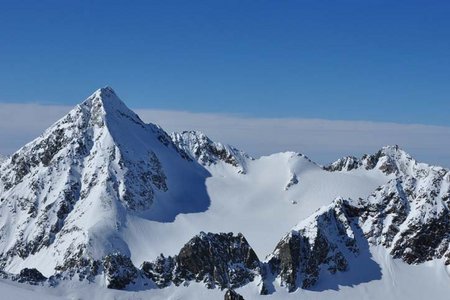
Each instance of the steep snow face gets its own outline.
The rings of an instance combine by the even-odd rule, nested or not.
[[[208,209],[209,201],[204,184],[207,172],[189,160],[188,156],[174,145],[168,135],[158,126],[144,124],[135,113],[129,110],[110,88],[104,88],[97,91],[47,130],[43,135],[25,146],[13,155],[10,160],[1,165],[0,176],[0,255],[3,268],[16,273],[24,266],[35,266],[44,273],[52,274],[56,265],[60,270],[67,267],[66,263],[72,259],[89,258],[98,259],[112,251],[118,251],[129,256],[128,246],[120,238],[120,230],[126,223],[128,214],[144,214],[146,218],[169,221],[179,213],[202,211]]]
[[[198,131],[184,131],[180,133],[172,133],[171,137],[174,143],[181,149],[188,153],[192,159],[196,160],[201,164],[207,167],[218,164],[219,162],[223,162],[234,167],[241,173],[246,173],[247,165],[247,161],[253,159],[244,152],[228,145],[224,145],[220,143],[212,141],[204,134]]]
[[[7,157],[1,154],[0,155],[0,165],[5,161],[7,160]]]

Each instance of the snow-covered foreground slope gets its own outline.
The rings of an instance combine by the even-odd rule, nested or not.
[[[396,146],[385,147],[376,153],[361,158],[345,157],[328,166],[319,166],[304,155],[293,152],[279,153],[255,159],[231,146],[212,141],[201,132],[189,131],[169,135],[156,125],[143,123],[117,96],[109,87],[96,92],[40,136],[0,164],[0,278],[0,290],[16,298],[28,298],[31,290],[36,297],[140,299],[148,297],[158,299],[221,299],[227,287],[234,289],[248,299],[263,297],[278,299],[366,298],[371,299],[422,299],[425,290],[436,300],[450,292],[447,265],[450,261],[450,171],[418,162]]]
[[[246,300],[257,299],[271,299],[275,300],[282,299],[334,299],[338,300],[355,299],[393,300],[402,299],[414,300],[431,299],[447,299],[450,291],[448,271],[441,261],[434,261],[419,265],[409,265],[399,260],[392,259],[383,247],[376,247],[371,249],[374,261],[379,265],[382,278],[352,286],[347,285],[339,286],[335,289],[328,289],[322,290],[320,286],[313,290],[306,290],[300,289],[290,294],[283,288],[270,295],[258,295],[258,287],[253,283],[237,290]],[[187,286],[176,286],[172,285],[163,289],[154,289],[135,291],[123,291],[108,289],[98,284],[86,284],[78,282],[68,282],[57,287],[32,286],[4,280],[0,280],[0,292],[5,299],[107,299],[162,299],[198,300],[223,299],[225,291],[218,289],[206,289],[202,283],[192,283]],[[366,272],[361,268],[351,274],[343,273],[326,279],[332,281],[343,281],[341,277],[350,277],[349,283],[353,277],[358,276],[358,272]]]

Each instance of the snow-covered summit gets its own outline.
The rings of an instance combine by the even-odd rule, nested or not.
[[[96,117],[100,117],[104,120],[120,118],[127,118],[131,121],[135,122],[136,124],[145,125],[145,124],[139,117],[139,116],[129,109],[117,95],[114,90],[110,87],[105,87],[97,90],[80,105],[83,106],[92,111],[93,115]]]
[[[23,265],[37,267],[45,274],[51,274],[56,270],[70,269],[81,261],[100,259],[105,255],[117,251],[123,254],[129,253],[120,235],[120,230],[126,223],[128,214],[140,213],[152,220],[172,221],[178,213],[205,211],[209,202],[204,185],[205,177],[209,175],[202,167],[188,159],[187,154],[176,147],[168,135],[158,126],[144,123],[122,102],[111,88],[101,88],[45,131],[43,135],[28,144],[12,155],[11,159],[1,165],[0,176],[0,253],[2,268],[17,273]]]
[[[344,157],[336,161],[329,165],[323,168],[329,171],[349,171],[357,169],[372,170],[379,170],[388,175],[391,174],[399,176],[402,175],[407,175],[412,176],[416,174],[425,173],[432,170],[437,171],[444,169],[440,167],[431,166],[427,164],[418,162],[409,154],[397,145],[394,146],[386,146],[382,148],[374,154],[370,155],[366,154],[359,159],[353,156]]]

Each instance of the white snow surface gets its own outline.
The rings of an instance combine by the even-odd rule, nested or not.
[[[210,232],[242,232],[259,257],[263,259],[273,251],[280,238],[301,220],[307,217],[322,206],[329,204],[335,197],[355,198],[368,196],[377,186],[387,182],[388,177],[378,171],[327,172],[304,156],[293,152],[276,154],[247,162],[247,174],[238,174],[231,166],[224,164],[214,165],[208,168],[212,175],[205,181],[211,202],[210,208],[202,213],[190,214],[179,214],[173,222],[164,223],[147,220],[138,216],[130,216],[123,237],[129,246],[133,262],[138,265],[161,254],[173,255],[193,236],[201,231]],[[298,178],[299,183],[287,190],[285,188],[294,172]]]
[[[245,173],[236,172],[236,167],[220,160],[215,163],[202,166],[194,160],[189,160],[179,152],[162,129],[155,125],[145,124],[120,101],[108,87],[98,91],[50,128],[40,137],[17,151],[24,154],[60,127],[68,139],[80,135],[92,146],[87,155],[74,157],[74,145],[68,146],[56,155],[60,158],[51,168],[39,165],[10,191],[0,182],[0,196],[14,196],[11,201],[0,203],[0,224],[4,237],[0,245],[2,253],[12,248],[18,237],[31,240],[41,233],[38,222],[49,204],[61,201],[61,191],[73,182],[79,182],[83,199],[77,201],[51,246],[40,250],[24,259],[14,256],[5,269],[15,274],[25,267],[36,267],[46,276],[53,275],[55,266],[63,262],[67,251],[81,245],[88,245],[89,254],[96,259],[116,249],[129,255],[137,268],[145,261],[152,261],[161,253],[174,256],[186,242],[201,231],[243,233],[261,261],[272,252],[280,239],[297,224],[337,198],[352,199],[366,198],[378,187],[394,178],[393,174],[387,175],[377,168],[370,170],[359,168],[351,171],[329,172],[299,153],[285,152],[254,159],[244,155],[239,156],[239,163],[245,167]],[[381,247],[371,247],[372,258],[381,268],[382,277],[356,285],[345,285],[335,289],[322,288],[320,284],[312,290],[299,290],[289,294],[281,287],[272,295],[258,296],[256,281],[238,290],[246,299],[266,298],[271,299],[422,299],[431,295],[435,299],[446,299],[450,292],[448,271],[442,261],[434,261],[415,266],[394,259]],[[136,291],[118,291],[106,289],[101,283],[90,284],[70,281],[53,288],[37,287],[0,280],[0,291],[5,299],[50,299],[54,298],[75,299],[222,299],[224,291],[206,289],[203,284],[192,283],[188,286]],[[152,183],[153,190],[149,193],[136,177],[128,177],[140,171],[139,167],[155,154],[166,179],[167,189]],[[15,200],[30,197],[33,178],[43,180],[37,202],[37,218],[28,222],[28,214],[15,207]],[[402,173],[428,169],[429,165],[412,163],[406,154],[386,148],[389,155],[401,162],[398,166]],[[362,265],[361,269],[337,274],[325,279],[343,281],[341,277],[348,276],[348,282],[364,270]],[[130,190],[138,194],[147,192],[152,196],[130,203],[125,194]],[[0,159],[0,175],[9,174],[9,164]],[[50,225],[57,221],[55,210],[46,221]],[[87,121],[86,133],[79,131]],[[121,167],[121,160],[127,161],[126,168]]]

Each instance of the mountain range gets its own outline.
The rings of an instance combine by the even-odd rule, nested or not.
[[[234,147],[213,141],[200,131],[188,131],[168,134],[159,126],[145,123],[123,103],[110,87],[98,90],[34,140],[8,157],[0,157],[0,265],[1,273],[0,290],[14,298],[32,298],[28,292],[32,289],[34,299],[63,298],[136,298],[149,297],[157,299],[249,299],[344,298],[393,299],[445,299],[450,291],[448,266],[450,262],[450,170],[418,162],[398,146],[385,146],[375,153],[358,158],[349,155],[327,166],[319,165],[301,153],[286,152],[255,158]]]

